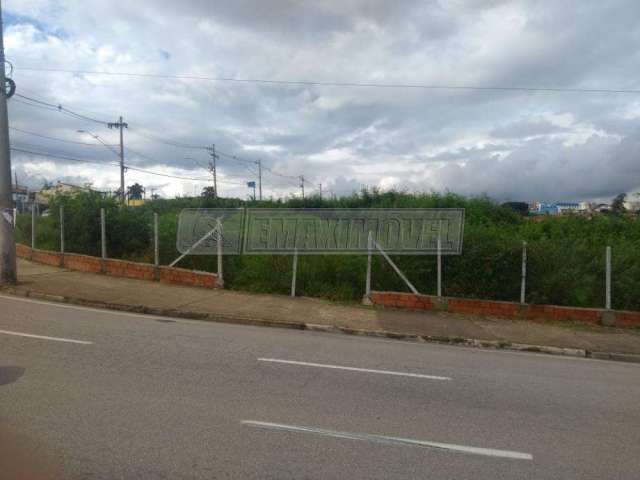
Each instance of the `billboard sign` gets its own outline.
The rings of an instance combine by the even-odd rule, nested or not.
[[[301,255],[336,254],[367,254],[369,233],[385,252],[394,255],[432,255],[437,253],[438,237],[441,241],[441,254],[446,255],[456,255],[462,252],[464,221],[464,209],[453,208],[435,209],[270,209],[253,208],[245,210],[237,209],[215,209],[185,210],[181,213],[178,234],[178,250],[183,254],[216,226],[217,219],[221,220],[223,227],[223,254],[274,254],[289,255],[296,252]],[[190,254],[215,254],[218,245],[214,234],[211,238],[198,244]]]

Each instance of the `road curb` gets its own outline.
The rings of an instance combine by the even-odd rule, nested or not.
[[[456,336],[438,336],[411,334],[380,330],[365,330],[339,326],[299,322],[290,322],[256,318],[248,316],[187,311],[177,309],[155,308],[142,305],[122,304],[48,294],[38,291],[18,289],[11,287],[3,287],[0,291],[14,296],[109,310],[169,317],[233,324],[282,328],[323,332],[392,339],[421,343],[430,343],[488,349],[527,352],[635,363],[640,363],[640,355],[611,352],[591,351],[584,349],[525,344],[501,341],[472,339]]]

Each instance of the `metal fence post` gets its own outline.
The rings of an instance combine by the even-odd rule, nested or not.
[[[365,296],[365,300],[370,300],[371,292],[371,287],[372,265],[373,240],[373,232],[369,230],[368,235],[368,242],[367,246],[368,250],[367,263],[366,279]]]
[[[60,219],[60,253],[64,255],[65,249],[65,242],[64,244],[65,237],[64,226],[65,228],[64,221],[64,206],[60,206],[60,213],[59,211]]]
[[[520,302],[521,304],[525,304],[526,288],[526,282],[527,260],[527,242],[523,240],[522,257],[521,283]]]
[[[158,214],[154,212],[153,216],[154,220],[154,264],[157,268],[159,265],[159,231],[158,218]]]
[[[35,231],[36,225],[36,206],[35,202],[33,203],[32,204],[32,220],[31,237],[32,237],[31,241],[31,245],[32,249],[35,249],[36,243],[36,229]]]
[[[297,247],[294,251],[293,264],[292,280],[291,289],[291,297],[295,297],[296,295],[296,288],[297,270],[298,258],[298,254]]]
[[[437,297],[442,297],[442,265],[441,242],[441,234],[439,228],[438,232],[437,245]]]
[[[220,288],[224,288],[223,269],[223,255],[222,257],[223,247],[222,222],[217,218],[217,280],[217,284]]]
[[[102,207],[100,211],[101,215],[101,256],[102,260],[107,258],[106,237],[106,224],[105,209],[103,208]]]
[[[612,256],[611,247],[607,245],[606,250],[606,308],[607,310],[611,310],[611,264]]]

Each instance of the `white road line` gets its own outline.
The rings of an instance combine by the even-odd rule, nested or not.
[[[353,367],[323,364],[278,359],[268,358],[258,358],[258,361],[293,365],[322,368],[335,369],[360,372],[400,376],[429,379],[434,380],[443,380],[448,381],[453,379],[449,377],[438,376],[412,373],[370,369]]]
[[[0,334],[10,335],[24,337],[39,339],[54,341],[70,343],[90,345],[94,342],[71,339],[56,337],[45,336],[30,334],[19,332],[0,330]]]
[[[476,447],[418,440],[388,436],[344,432],[320,429],[311,427],[297,426],[249,420],[243,420],[240,424],[251,427],[284,431],[313,434],[336,438],[365,441],[394,445],[414,446],[428,448],[471,454],[493,457],[526,460],[534,460],[531,454],[513,451]]]
[[[49,307],[91,312],[116,316],[131,317],[153,320],[162,319],[162,320],[169,319],[177,322],[184,323],[203,324],[203,322],[198,320],[191,320],[173,317],[161,316],[150,314],[141,314],[103,308],[99,308],[87,307],[64,303],[60,303],[53,301],[44,301],[15,296],[0,295],[0,299],[32,304],[41,305]]]

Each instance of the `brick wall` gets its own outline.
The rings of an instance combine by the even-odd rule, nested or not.
[[[102,263],[100,258],[85,255],[75,254],[65,254],[63,267],[68,269],[77,271],[93,273],[102,273]]]
[[[16,244],[16,255],[20,258],[30,258],[31,254],[31,248],[21,244]]]
[[[155,269],[153,265],[112,259],[106,259],[104,262],[104,270],[106,274],[114,276],[138,279],[151,281],[155,279]]]
[[[33,250],[25,245],[17,244],[16,249],[17,256],[21,258],[30,259],[35,262],[57,266],[62,266],[70,270],[93,273],[104,273],[108,275],[149,281],[158,280],[165,283],[210,288],[215,288],[217,284],[217,275],[212,273],[162,266],[156,269],[155,265],[114,259],[105,259],[84,255],[66,253],[62,255],[57,252],[38,250]]]
[[[447,311],[454,313],[487,315],[510,318],[517,317],[520,313],[521,306],[516,303],[495,301],[474,299],[448,298],[446,302],[447,307]]]
[[[35,249],[37,250],[32,250],[32,255],[31,257],[32,261],[44,264],[55,266],[61,266],[62,260],[61,254],[56,252],[45,251]]]
[[[189,285],[208,288],[214,288],[216,285],[217,276],[211,273],[177,268],[173,267],[160,267],[160,271],[159,280],[164,283],[185,285]]]
[[[387,292],[372,292],[371,297],[371,301],[375,304],[393,307],[430,310],[435,308],[432,297],[425,295],[416,295],[407,293]]]
[[[409,293],[385,292],[372,292],[370,298],[371,302],[376,305],[417,310],[439,310],[454,313],[491,316],[496,317],[509,318],[542,319],[560,321],[578,321],[593,324],[601,323],[604,309],[570,307],[547,305],[522,305],[518,303],[476,299],[454,298],[445,297],[441,299],[433,296],[423,295],[416,295]],[[615,318],[615,326],[625,328],[640,328],[640,312],[630,311],[612,311]]]
[[[532,319],[572,320],[595,324],[600,322],[602,315],[602,310],[598,309],[581,308],[544,305],[529,305],[526,313],[526,317]]]
[[[629,328],[636,327],[640,327],[640,312],[634,311],[615,311],[615,318],[616,326]]]

